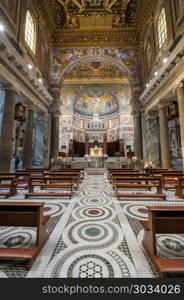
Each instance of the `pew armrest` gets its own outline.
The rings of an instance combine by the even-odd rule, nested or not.
[[[146,220],[139,220],[139,221],[144,228],[145,230],[149,231],[150,230],[149,226],[149,222]]]

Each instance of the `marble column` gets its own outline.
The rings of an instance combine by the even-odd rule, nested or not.
[[[45,126],[44,137],[44,168],[49,168],[50,162],[50,154],[51,138],[51,117],[50,113],[44,113]]]
[[[59,112],[55,111],[52,111],[51,129],[51,159],[52,159],[56,160],[59,154],[59,124],[60,116]]]
[[[89,138],[87,134],[86,133],[85,140],[85,154],[89,154]]]
[[[138,160],[142,159],[142,133],[141,116],[141,112],[139,111],[133,113],[134,121],[134,148],[135,156],[136,156]]]
[[[14,126],[15,108],[16,94],[15,90],[11,89],[12,88],[7,88],[5,91],[5,96],[4,111],[2,121],[1,133],[0,144],[0,172],[9,172],[12,151],[12,147],[13,131]]]
[[[104,141],[103,145],[104,151],[103,149],[105,155],[106,153],[107,155],[107,136],[108,135],[104,134]]]
[[[167,110],[164,104],[160,104],[162,105],[159,105],[159,116],[160,134],[160,142],[161,154],[161,158],[162,168],[169,168],[170,166],[170,157],[169,136],[168,123],[167,114]]]
[[[141,114],[141,119],[142,125],[141,123],[142,129],[142,152],[143,160],[146,161],[147,161],[147,157],[146,144],[146,128],[145,123],[146,123],[145,119],[145,115],[143,111]]]
[[[24,141],[24,145],[23,162],[23,168],[31,168],[32,166],[33,147],[33,134],[34,116],[34,108],[30,106],[31,107],[28,107],[26,114],[26,124]]]
[[[184,83],[180,83],[177,89],[178,106],[179,114],[180,129],[181,143],[181,150],[182,154],[183,166],[184,168]]]
[[[2,121],[4,109],[4,100],[5,96],[4,98],[5,93],[3,89],[2,91],[0,88],[0,134],[1,132]]]
[[[144,123],[143,128],[144,128],[143,132],[144,138],[144,161],[147,162],[152,162],[154,165],[159,166],[160,166],[160,150],[159,131],[158,112],[156,111],[148,111],[144,116]]]

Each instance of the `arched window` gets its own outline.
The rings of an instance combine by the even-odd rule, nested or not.
[[[157,25],[158,39],[158,45],[159,49],[161,49],[167,38],[167,28],[166,17],[165,8],[163,7],[161,11],[159,16]]]
[[[33,53],[35,53],[36,34],[35,25],[34,19],[33,18],[29,11],[27,11],[26,15],[25,32],[25,40],[27,44]]]

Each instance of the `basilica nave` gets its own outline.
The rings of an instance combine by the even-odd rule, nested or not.
[[[183,193],[184,138],[184,0],[178,0],[97,0],[0,0],[0,278],[141,278],[182,277],[184,272],[184,197]]]

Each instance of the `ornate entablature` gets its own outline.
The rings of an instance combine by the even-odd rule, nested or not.
[[[176,89],[180,81],[184,80],[183,66],[184,64],[184,37],[182,37],[182,38],[174,50],[169,55],[167,63],[164,64],[160,70],[157,76],[156,75],[150,83],[149,86],[145,88],[140,97],[140,103],[144,106],[145,106],[146,111],[148,111],[158,104],[160,100],[167,96],[169,93]]]
[[[31,95],[32,102],[38,107],[44,111],[47,111],[49,107],[53,100],[47,89],[43,84],[38,81],[38,78],[35,73],[31,72],[28,68],[26,63],[22,56],[16,52],[14,47],[6,37],[5,35],[1,35],[0,50],[0,72],[8,83],[14,87],[16,91],[25,95],[28,95],[28,99]]]

